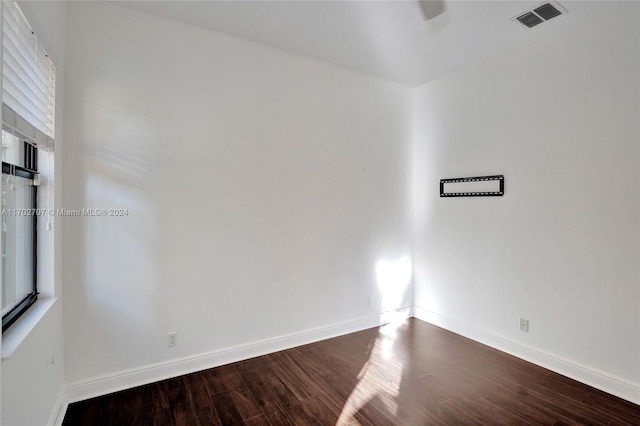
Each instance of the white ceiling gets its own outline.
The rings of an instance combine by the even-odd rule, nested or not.
[[[415,0],[376,1],[239,1],[148,1],[116,1],[112,2],[132,9],[307,56],[413,87],[463,68],[519,48],[573,26],[610,13],[617,8],[626,6],[622,1],[559,1],[570,12],[531,29],[512,22],[513,17],[544,3],[544,1],[463,1],[447,0],[447,12],[430,21],[425,21]]]

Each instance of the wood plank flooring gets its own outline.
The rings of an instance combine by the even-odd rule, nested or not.
[[[416,319],[410,319],[398,326],[388,325],[300,347],[71,404],[64,419],[64,426],[87,425],[339,425],[554,425],[640,425],[640,407],[557,374]]]

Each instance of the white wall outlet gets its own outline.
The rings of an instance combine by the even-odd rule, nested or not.
[[[520,330],[525,332],[529,332],[529,321],[530,320],[521,318],[520,321]]]
[[[366,300],[366,304],[367,306],[371,306],[371,296],[368,296]]]
[[[177,333],[175,332],[171,332],[169,333],[168,334],[168,347],[173,347],[177,346]]]

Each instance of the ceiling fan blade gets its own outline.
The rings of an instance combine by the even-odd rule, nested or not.
[[[446,5],[444,0],[418,0],[418,3],[422,11],[425,20],[430,20],[438,16],[443,13],[446,9]]]

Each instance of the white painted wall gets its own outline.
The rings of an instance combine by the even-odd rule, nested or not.
[[[58,300],[31,332],[11,358],[2,361],[1,393],[1,424],[9,426],[18,425],[41,425],[53,423],[60,409],[64,404],[65,390],[63,367],[62,306],[62,256],[61,223],[56,219],[54,223],[55,243],[57,249],[54,254],[53,245],[46,247],[41,245],[39,255],[54,256],[54,259],[41,257],[39,263],[41,290],[46,297],[57,296]],[[63,106],[65,63],[65,34],[66,9],[64,1],[25,1],[19,3],[36,34],[39,40],[44,46],[56,65],[56,153],[52,164],[42,164],[51,172],[55,167],[54,200],[56,205],[60,205],[62,177],[60,172],[63,140]],[[48,235],[40,235],[42,244]]]
[[[473,337],[493,335],[519,354],[542,354],[604,377],[604,382],[627,389],[613,391],[640,402],[639,149],[640,138],[639,39],[638,4],[621,4],[619,13],[477,67],[424,85],[415,92],[415,302],[419,315]],[[440,199],[438,193],[439,178],[486,175],[505,174],[507,191],[504,197]],[[520,317],[530,319],[530,333],[518,330]]]
[[[1,384],[2,394],[2,425],[13,426],[22,425],[27,426],[52,424],[64,403],[64,388],[62,342],[62,310],[61,303],[56,303],[43,318],[9,359],[2,361],[2,380]]]
[[[98,2],[68,3],[67,48],[66,136],[64,158],[65,208],[128,208],[127,217],[85,218],[73,217],[65,219],[64,284],[65,375],[70,385],[140,367],[348,321],[377,316],[382,297],[377,285],[376,267],[382,260],[385,271],[411,253],[411,91],[407,88],[291,54]],[[413,305],[409,286],[394,301],[395,307]],[[167,332],[178,332],[178,347],[167,348]]]

